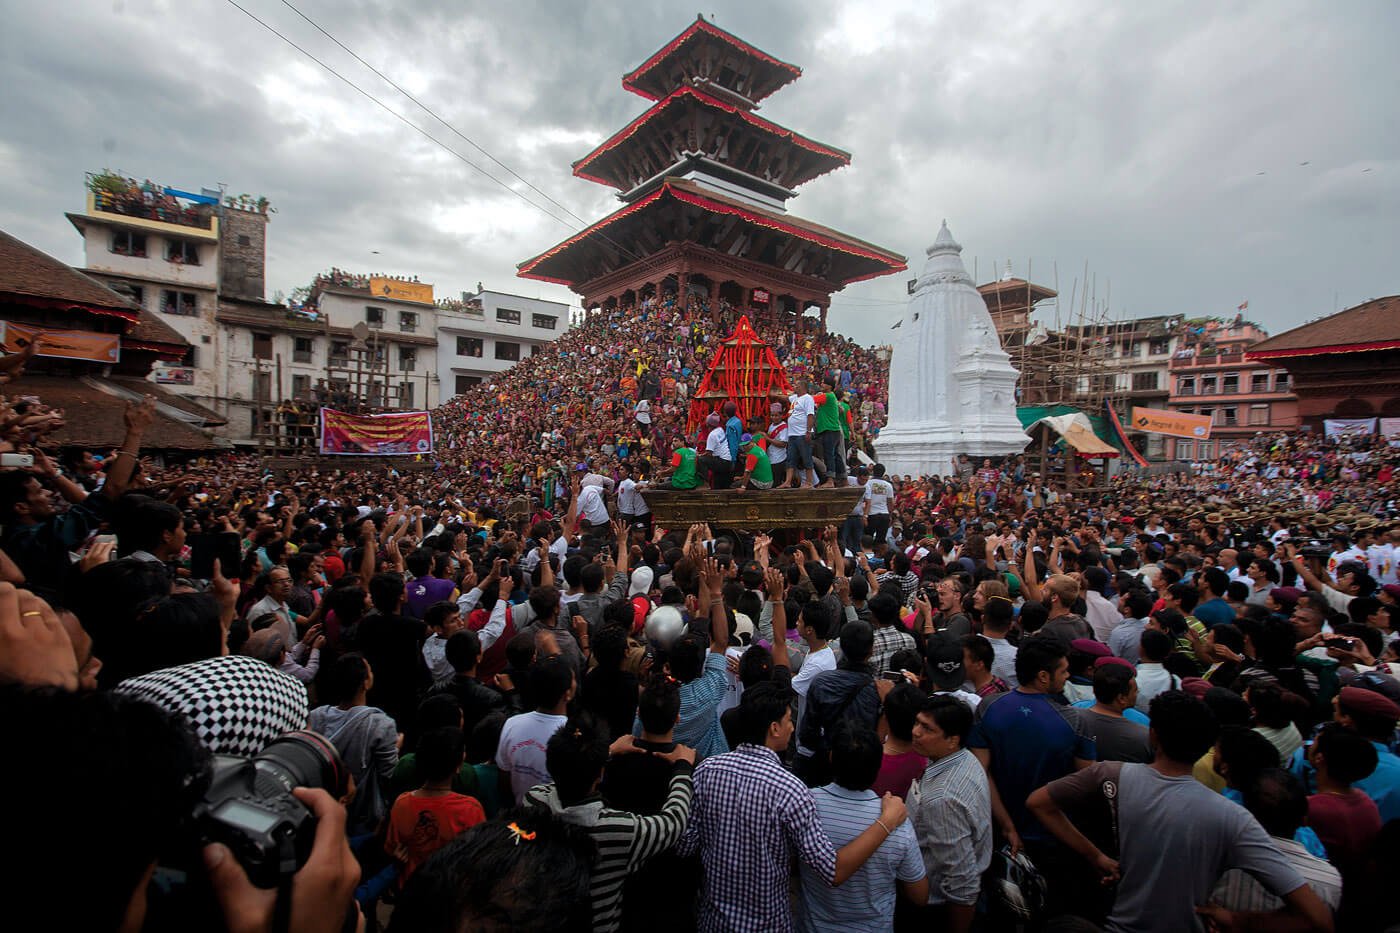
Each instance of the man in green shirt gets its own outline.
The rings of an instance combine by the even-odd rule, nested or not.
[[[843,451],[842,412],[835,386],[835,378],[828,372],[821,377],[822,392],[812,396],[816,407],[815,426],[815,437],[816,447],[827,468],[827,484],[842,487],[847,485],[847,470]]]
[[[696,467],[697,453],[694,447],[689,446],[687,439],[681,436],[671,458],[670,488],[684,490],[697,489],[700,485],[700,478]]]
[[[735,481],[735,487],[740,491],[749,488],[767,490],[773,488],[773,470],[767,453],[757,438],[745,433],[741,439],[740,452],[745,458],[744,473]]]

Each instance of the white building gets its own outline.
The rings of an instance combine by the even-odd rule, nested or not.
[[[541,348],[559,337],[569,327],[569,307],[566,303],[528,298],[479,288],[476,295],[465,295],[462,302],[441,303],[437,310],[437,373],[444,399],[463,392],[471,386],[508,369],[517,362],[539,352]]]

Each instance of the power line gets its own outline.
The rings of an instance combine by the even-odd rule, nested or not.
[[[365,90],[245,8],[235,0],[227,0],[228,3],[343,82],[422,136],[550,218],[574,230],[574,225],[527,198],[521,193],[447,145]],[[560,204],[513,171],[453,127],[356,54],[295,8],[287,4],[296,13],[367,67],[457,135],[481,151],[515,177],[554,204]],[[596,231],[589,235],[613,246],[620,254],[634,261],[644,258],[600,231]],[[587,226],[585,222],[566,207],[558,205],[568,214]]]
[[[368,62],[287,0],[281,0],[284,6],[291,10],[349,55],[454,134],[522,183],[586,227],[589,223],[516,172],[477,143],[451,125],[433,110],[388,76]]]
[[[503,181],[447,145],[369,92],[365,90],[270,25],[234,0],[225,0],[232,6],[324,69],[419,134],[523,201],[561,224],[573,230],[574,224],[564,220],[532,201]]]

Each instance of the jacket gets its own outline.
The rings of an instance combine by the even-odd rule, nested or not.
[[[799,732],[799,739],[803,748],[824,752],[829,749],[831,735],[839,722],[849,719],[876,729],[880,711],[880,701],[873,677],[869,672],[839,668],[820,673],[810,682]]]

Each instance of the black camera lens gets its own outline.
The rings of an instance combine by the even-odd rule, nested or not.
[[[256,775],[253,789],[260,794],[288,792],[294,787],[322,788],[338,800],[348,791],[348,771],[333,744],[321,734],[308,730],[301,730],[282,735],[269,744],[252,762]]]

